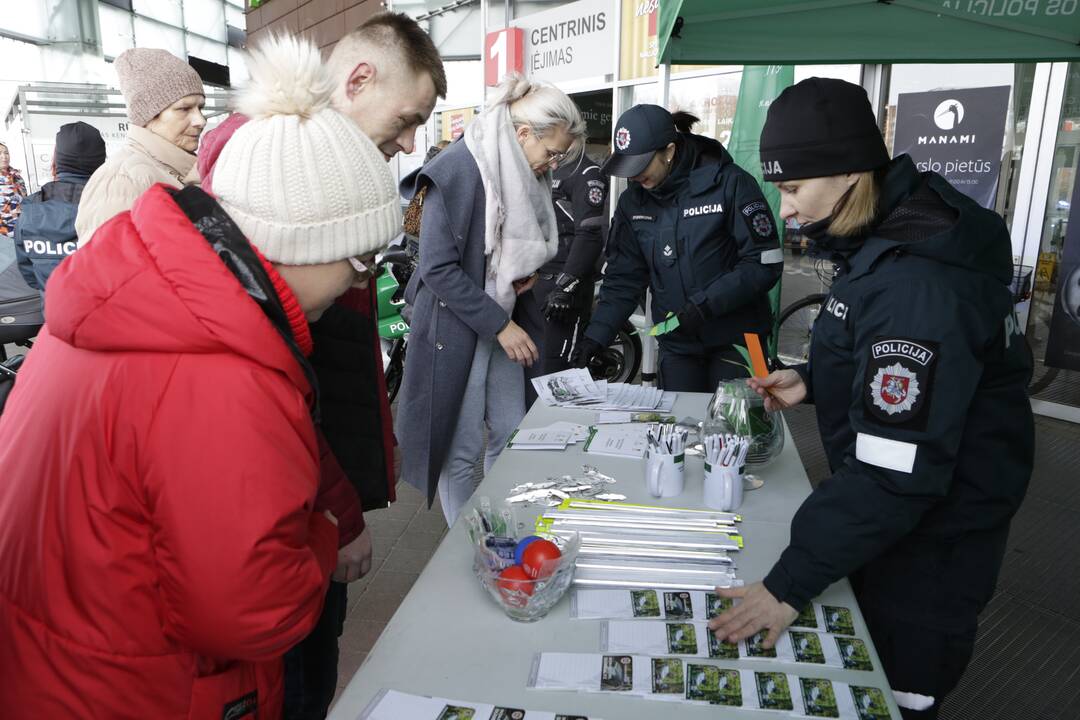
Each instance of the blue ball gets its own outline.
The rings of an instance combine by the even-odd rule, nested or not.
[[[524,550],[534,541],[542,539],[538,536],[534,535],[523,537],[516,545],[514,557],[516,564],[521,565],[522,563],[522,558]]]

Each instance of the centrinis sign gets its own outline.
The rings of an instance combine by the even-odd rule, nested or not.
[[[919,170],[939,173],[958,189],[987,208],[994,208],[999,174],[1010,89],[1007,85],[916,93],[899,94],[896,113],[894,155],[909,154]]]
[[[614,0],[581,0],[546,11],[532,14],[515,20],[511,25],[524,31],[524,73],[532,79],[550,82],[563,82],[608,75],[613,72],[614,60],[611,45],[610,23],[614,20]]]

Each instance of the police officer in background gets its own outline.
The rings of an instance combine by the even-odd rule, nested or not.
[[[719,381],[748,375],[741,355],[733,346],[745,344],[744,333],[769,334],[773,323],[767,294],[781,276],[783,257],[770,211],[754,178],[735,164],[721,143],[703,136],[677,132],[671,113],[656,105],[636,105],[619,117],[614,138],[614,153],[604,165],[603,173],[630,179],[629,187],[620,197],[611,228],[608,263],[594,316],[575,352],[572,364],[582,368],[608,344],[636,307],[647,288],[652,290],[652,319],[657,323],[672,313],[678,315],[678,328],[660,337],[659,381],[661,386],[671,390],[712,392]]]
[[[785,90],[770,107],[759,145],[765,178],[780,189],[783,218],[799,221],[815,255],[831,260],[838,268],[825,308],[814,325],[808,364],[749,381],[773,410],[814,401],[823,442],[833,474],[813,491],[793,518],[789,544],[763,581],[720,593],[743,602],[709,623],[718,636],[736,642],[766,627],[768,646],[814,598],[834,582],[848,576],[904,718],[935,718],[944,697],[958,682],[972,655],[978,616],[993,594],[1011,521],[1025,494],[1033,466],[1034,427],[1026,390],[1032,362],[1013,309],[1011,239],[1002,219],[955,189],[937,173],[920,173],[907,155],[890,160],[864,89],[839,80],[811,78]]]
[[[577,162],[558,166],[553,172],[552,195],[559,232],[559,247],[557,255],[539,270],[538,279],[533,288],[518,298],[515,310],[516,320],[537,345],[540,360],[526,369],[526,393],[529,406],[537,397],[529,379],[569,368],[571,353],[588,323],[592,308],[597,262],[602,251],[602,230],[606,222],[607,180],[601,175],[599,165],[583,153]]]

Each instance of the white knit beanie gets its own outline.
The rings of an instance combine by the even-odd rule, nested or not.
[[[331,107],[333,83],[316,48],[306,40],[283,34],[263,41],[248,57],[250,84],[237,101],[237,110],[251,118],[226,142],[214,169],[213,186],[219,202],[251,242],[271,261],[287,265],[321,264],[366,255],[382,249],[401,232],[401,212],[393,178],[381,152],[350,119]]]

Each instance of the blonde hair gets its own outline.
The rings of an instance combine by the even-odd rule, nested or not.
[[[517,73],[511,73],[504,77],[487,102],[487,107],[493,109],[501,105],[505,105],[515,126],[528,126],[539,136],[543,136],[555,128],[563,128],[570,136],[572,141],[568,154],[568,159],[576,159],[583,147],[586,135],[586,124],[576,104],[562,91],[549,83],[534,82]]]
[[[879,184],[874,171],[867,171],[858,174],[857,180],[844,195],[835,211],[828,231],[831,236],[846,237],[859,235],[867,229],[876,217],[879,192]]]

